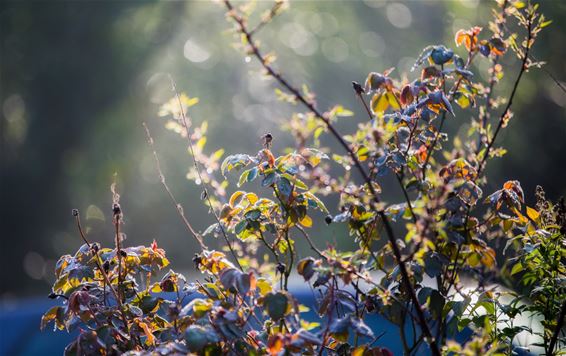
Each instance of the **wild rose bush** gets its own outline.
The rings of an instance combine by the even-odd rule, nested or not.
[[[365,321],[374,313],[397,326],[404,354],[497,355],[514,353],[519,332],[539,337],[533,346],[547,355],[563,354],[566,341],[563,325],[566,312],[565,260],[566,208],[562,199],[558,204],[547,200],[541,187],[537,188],[535,206],[527,206],[520,182],[510,179],[496,192],[485,192],[487,164],[507,152],[497,145],[497,137],[513,117],[511,106],[522,77],[531,69],[543,64],[534,61],[531,52],[540,31],[549,24],[536,5],[508,0],[497,2],[487,28],[462,29],[455,34],[455,44],[425,46],[413,68],[412,81],[395,79],[391,69],[369,73],[363,85],[353,81],[353,94],[360,98],[360,116],[338,104],[325,112],[317,108],[314,93],[297,89],[274,66],[275,54],[264,54],[256,39],[261,29],[286,8],[286,3],[278,0],[268,12],[257,17],[252,6],[225,4],[237,46],[260,62],[265,74],[278,85],[277,96],[304,111],[294,114],[283,126],[296,140],[296,147],[283,152],[272,152],[273,135],[265,134],[260,151],[227,155],[222,161],[224,150],[206,151],[206,122],[195,126],[187,113],[199,100],[178,92],[159,110],[167,128],[185,138],[194,163],[187,176],[204,187],[200,200],[209,207],[213,223],[202,233],[197,232],[172,193],[161,170],[151,134],[145,127],[159,177],[188,231],[202,249],[192,258],[202,277],[192,281],[171,270],[164,250],[155,241],[149,246],[125,247],[121,230],[123,217],[115,185],[112,190],[115,246],[108,248],[89,241],[81,226],[79,211],[73,211],[83,244],[75,254],[62,256],[57,265],[51,298],[60,298],[64,304],[52,308],[42,317],[42,328],[53,322],[56,329],[80,330],[79,335],[64,351],[68,355],[159,354],[313,354],[392,355],[390,350],[379,346],[383,330],[372,330]],[[355,249],[340,251],[333,245],[321,247],[309,231],[322,211],[326,224],[344,224],[356,243]],[[303,306],[288,288],[291,275],[303,279],[316,293],[315,305]],[[396,178],[402,201],[390,203],[381,198],[383,176]],[[494,96],[494,89],[504,74],[514,78],[512,90],[505,99]],[[476,61],[489,62],[489,81],[482,82],[470,66]],[[340,120],[357,120],[356,131],[341,135],[333,125]],[[450,139],[444,130],[448,125],[469,125],[469,131]],[[313,255],[298,260],[295,242],[306,241]],[[519,69],[503,68],[501,57],[515,55],[520,61]],[[336,139],[342,150],[334,151],[320,144],[324,134]],[[515,321],[519,315],[540,319],[540,327],[520,325]],[[227,244],[224,251],[209,250],[206,243],[218,237]],[[339,197],[339,206],[328,207],[325,203],[331,195]],[[304,317],[309,308],[316,310],[317,320]],[[456,335],[469,335],[464,342],[454,342]]]

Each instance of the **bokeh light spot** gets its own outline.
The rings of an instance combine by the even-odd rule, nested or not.
[[[387,5],[386,10],[386,15],[390,23],[395,27],[403,29],[407,28],[411,25],[412,21],[412,16],[411,12],[409,8],[403,4],[399,3],[392,3]]]
[[[185,57],[192,62],[197,63],[205,62],[209,59],[211,55],[209,51],[194,40],[190,39],[185,42],[183,53]]]
[[[24,270],[29,277],[38,280],[44,277],[46,271],[44,258],[36,252],[31,251],[26,254],[24,258],[23,263]]]
[[[345,61],[349,56],[349,47],[347,43],[343,39],[336,37],[331,37],[333,38],[328,38],[323,41],[322,46],[322,51],[326,58],[332,62],[339,63]]]
[[[384,52],[385,47],[385,43],[382,37],[378,34],[374,32],[370,31],[371,32],[364,32],[360,34],[359,39],[359,43],[361,50],[366,56],[374,58],[381,56]]]

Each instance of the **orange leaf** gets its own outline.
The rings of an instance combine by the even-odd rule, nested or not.
[[[279,352],[283,350],[283,343],[282,338],[280,334],[276,334],[271,336],[268,341],[268,350],[270,354],[271,355],[275,355],[279,354]]]
[[[274,156],[269,149],[264,149],[263,152],[266,157],[268,163],[270,167],[273,167],[275,164],[275,158]]]
[[[144,333],[146,336],[147,337],[146,342],[147,345],[154,345],[155,343],[155,338],[147,324],[143,322],[139,322],[138,325],[139,327],[143,329]]]

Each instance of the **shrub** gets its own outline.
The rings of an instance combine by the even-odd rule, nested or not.
[[[195,230],[166,183],[149,129],[145,128],[162,183],[189,232],[202,249],[193,260],[203,279],[191,281],[171,270],[161,273],[170,263],[155,241],[149,246],[123,247],[119,195],[113,185],[113,219],[116,243],[111,249],[89,241],[82,229],[78,210],[73,212],[83,244],[73,256],[65,255],[57,262],[52,298],[62,298],[65,304],[51,308],[42,318],[42,328],[52,321],[57,329],[80,330],[79,336],[66,349],[65,354],[221,354],[321,354],[391,355],[391,351],[378,346],[382,334],[366,325],[368,315],[377,314],[398,327],[404,354],[512,354],[519,332],[540,336],[536,345],[548,355],[562,353],[565,342],[563,325],[566,311],[565,264],[566,209],[563,200],[556,204],[547,200],[541,187],[537,188],[535,207],[527,206],[520,183],[511,179],[497,191],[484,194],[487,163],[507,152],[495,142],[512,117],[511,107],[518,87],[527,70],[542,65],[532,59],[531,50],[540,31],[549,24],[533,5],[517,1],[498,1],[487,30],[477,27],[456,32],[456,50],[443,45],[426,46],[413,67],[421,76],[412,81],[394,79],[391,70],[369,73],[363,85],[353,81],[353,94],[358,97],[365,112],[355,131],[345,136],[336,131],[335,123],[355,114],[338,104],[323,113],[316,105],[315,96],[305,87],[298,91],[273,65],[275,55],[265,55],[255,39],[261,29],[287,6],[279,0],[258,22],[248,7],[235,8],[226,0],[227,15],[239,47],[258,60],[267,75],[279,85],[278,97],[306,110],[293,115],[284,127],[296,138],[296,147],[282,154],[271,151],[274,136],[265,134],[260,152],[231,154],[221,162],[224,150],[205,154],[206,124],[193,128],[186,111],[199,100],[177,92],[158,114],[167,120],[166,127],[186,138],[194,164],[187,176],[204,187],[201,199],[209,208],[215,222],[201,234]],[[325,224],[343,224],[356,242],[355,248],[342,252],[334,246],[319,247],[308,231],[317,219],[316,211],[323,212]],[[314,307],[319,320],[310,320],[303,315],[310,308],[300,304],[288,287],[293,273],[319,293]],[[493,90],[503,75],[502,57],[514,53],[521,62],[508,98],[494,97]],[[393,176],[405,201],[395,204],[386,203],[381,196],[382,176]],[[489,80],[482,84],[470,69],[474,61],[489,62]],[[467,114],[469,130],[451,140],[443,130],[446,125],[461,125]],[[259,194],[241,189],[228,194],[228,177],[238,170],[237,189],[259,186]],[[516,317],[521,314],[541,319],[541,328],[516,324]],[[302,239],[310,246],[312,256],[298,260],[295,243]],[[320,144],[323,134],[335,138],[344,152],[336,152]],[[205,243],[214,236],[225,240],[226,251],[211,251]],[[339,197],[339,207],[330,209],[324,203],[330,195]],[[469,331],[463,342],[453,341],[464,329]]]

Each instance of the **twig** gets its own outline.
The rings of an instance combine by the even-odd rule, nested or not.
[[[177,200],[166,182],[166,179],[161,168],[160,161],[155,148],[153,137],[152,137],[148,127],[144,121],[142,124],[145,130],[146,136],[154,157],[154,159],[159,177],[161,183],[168,194],[183,222],[189,232],[199,244],[202,250],[206,250],[208,249],[204,243],[201,236],[197,233],[188,220],[184,213],[184,210],[182,206]]]
[[[184,128],[186,132],[189,151],[192,157],[195,169],[198,177],[203,186],[204,194],[209,205],[210,211],[215,218],[216,221],[221,230],[224,239],[237,265],[242,272],[244,267],[242,267],[234,250],[229,240],[225,230],[216,212],[213,207],[206,185],[208,184],[203,180],[200,168],[195,155],[193,145],[191,140],[190,135],[189,127],[187,119],[180,96],[177,90],[176,85],[172,77],[169,76],[170,82],[171,80],[172,89],[178,102],[181,115],[181,121]]]
[[[264,236],[262,231],[260,229],[259,233],[260,232],[259,240],[263,242],[264,244],[273,255],[277,263],[281,263],[280,262],[279,256],[275,250],[266,240]]]
[[[477,180],[481,173],[489,156],[490,152],[501,129],[506,121],[508,115],[521,79],[527,68],[526,66],[529,56],[529,51],[531,47],[532,31],[532,14],[528,22],[527,29],[528,33],[524,51],[524,55],[521,62],[521,69],[515,81],[513,88],[506,106],[501,115],[496,129],[492,137],[488,140],[488,144],[484,154],[478,166],[477,174],[475,180]],[[481,145],[477,148],[476,157],[481,151]]]
[[[261,22],[254,27],[250,32],[252,35],[258,32],[276,16],[280,8],[284,5],[284,1],[276,1],[275,3],[264,18],[260,21]]]
[[[408,193],[406,189],[403,184],[403,182],[401,176],[397,173],[395,173],[396,176],[402,191],[408,207],[414,223],[418,222],[417,221],[417,218],[414,212],[411,201],[408,195]]]
[[[480,123],[480,132],[478,144],[478,148],[482,143],[484,138],[483,133],[487,125],[487,123],[490,117],[490,111],[492,107],[491,99],[492,97],[494,88],[497,81],[496,70],[497,65],[499,61],[500,56],[496,56],[492,59],[491,74],[489,84],[489,90],[487,94],[484,111],[480,112],[480,115],[479,119]],[[504,37],[503,31],[505,27],[506,13],[505,9],[506,9],[509,0],[505,0],[501,7],[501,22],[498,22],[498,27],[499,33],[497,34],[500,39]]]

